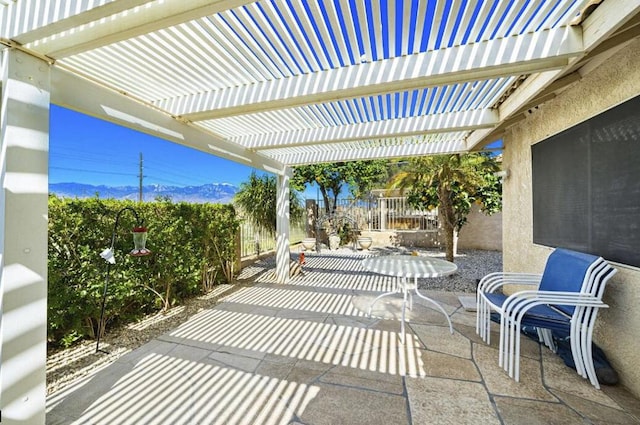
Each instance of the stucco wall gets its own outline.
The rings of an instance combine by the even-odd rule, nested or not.
[[[500,251],[502,250],[502,213],[497,213],[490,215],[483,214],[477,205],[473,205],[468,220],[459,233],[458,249],[478,249]]]
[[[640,40],[634,40],[555,98],[529,114],[525,120],[510,128],[504,138],[505,149],[502,167],[511,171],[503,187],[503,263],[506,271],[541,272],[551,248],[533,245],[532,183],[531,174],[531,145],[547,138],[640,94]],[[640,324],[640,269],[616,264],[619,273],[610,281],[605,294],[605,302],[610,305],[610,309],[601,311],[597,324],[595,342],[602,347],[620,376],[621,383],[640,398],[640,340],[637,335]]]

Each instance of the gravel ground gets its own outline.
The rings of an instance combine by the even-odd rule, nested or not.
[[[503,270],[502,259],[502,252],[496,251],[472,250],[465,250],[459,252],[454,259],[454,261],[458,267],[458,272],[453,275],[439,278],[419,279],[419,288],[448,291],[471,292],[475,294],[477,283],[482,277],[490,273]],[[444,254],[438,251],[418,250],[419,254],[432,256],[444,259]]]
[[[187,301],[184,305],[176,307],[164,314],[160,313],[148,317],[137,323],[108,331],[99,348],[109,353],[97,352],[95,341],[85,341],[69,349],[53,351],[49,353],[47,360],[47,395],[57,391],[78,379],[85,377],[110,364],[122,356],[156,337],[177,327],[199,311],[216,305],[220,299],[245,286],[250,285],[253,279],[274,266],[274,258],[267,258],[244,269],[236,285],[221,285],[209,294]],[[458,273],[444,278],[419,279],[419,286],[425,289],[466,292],[475,292],[477,280],[488,273],[502,270],[502,253],[497,251],[468,250],[459,252],[454,261],[458,266]],[[444,258],[444,253],[435,250],[417,249],[419,255],[426,255]],[[411,253],[401,248],[387,248],[376,250],[382,253]]]

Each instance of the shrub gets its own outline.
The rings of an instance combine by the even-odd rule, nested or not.
[[[107,264],[98,254],[110,245],[116,214],[124,207],[134,207],[149,229],[147,246],[153,253],[146,257],[131,257],[126,254],[133,248],[131,230],[136,223],[134,215],[127,211],[122,213],[116,231],[115,253],[117,265],[111,266],[105,316],[107,325],[133,321],[151,312],[166,309],[211,288],[213,284],[232,280],[236,254],[236,237],[239,225],[232,205],[171,203],[167,201],[139,204],[129,201],[101,200],[96,198],[70,200],[49,196],[48,306],[48,339],[52,345],[68,345],[81,338],[95,337],[99,318]]]

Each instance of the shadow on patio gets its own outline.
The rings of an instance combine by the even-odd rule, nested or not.
[[[360,262],[367,254],[336,255],[308,253],[304,274],[294,278],[288,285],[273,284],[273,273],[268,262],[245,269],[241,277],[253,279],[256,283],[236,291],[212,308],[204,310],[175,329],[123,357],[92,376],[48,398],[47,424],[400,424],[481,423],[485,424],[580,423],[637,424],[640,410],[636,401],[621,388],[612,387],[596,390],[545,348],[524,337],[521,382],[513,382],[497,364],[497,345],[487,346],[475,335],[475,314],[463,311],[454,292],[422,291],[441,303],[455,325],[451,336],[444,316],[415,298],[413,311],[409,312],[406,345],[399,344],[400,295],[378,302],[370,319],[363,313],[376,295],[392,287],[393,279],[364,272]]]

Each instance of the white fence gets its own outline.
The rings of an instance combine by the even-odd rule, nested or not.
[[[355,230],[368,231],[418,231],[436,232],[438,228],[437,210],[429,211],[420,211],[410,207],[405,197],[380,197],[365,200],[339,199],[333,215],[348,218],[350,223],[357,225]],[[263,228],[256,227],[247,221],[243,220],[240,227],[240,246],[241,258],[256,255],[275,249],[275,236]],[[305,226],[306,216],[299,222],[290,224],[290,243],[294,244],[299,242],[307,236],[307,230]],[[319,223],[323,223],[327,216],[321,200],[318,206]]]
[[[395,230],[410,230],[437,231],[438,227],[438,220],[437,209],[429,211],[421,211],[410,207],[405,197],[386,197],[376,199],[370,213],[372,218],[370,222],[368,230],[376,231]]]
[[[366,200],[339,199],[336,207],[331,215],[342,217],[349,217],[351,221],[357,224],[358,230],[379,231],[395,230],[400,231],[437,231],[438,225],[437,209],[429,211],[421,211],[410,207],[405,197],[379,197]],[[322,201],[318,201],[318,215],[320,224],[328,217]]]
[[[241,259],[253,255],[258,255],[265,252],[275,250],[275,236],[265,229],[261,227],[256,226],[243,219],[240,226],[240,247]],[[305,236],[304,220],[297,223],[292,222],[290,225],[290,232],[289,239],[291,244],[300,242]]]

